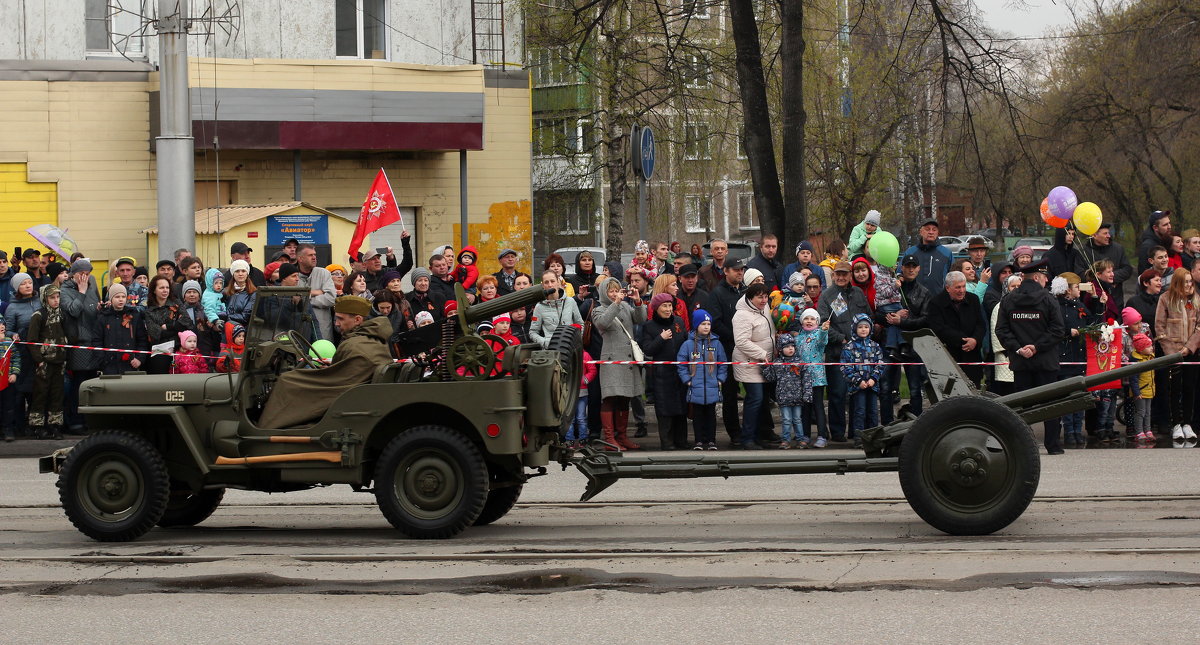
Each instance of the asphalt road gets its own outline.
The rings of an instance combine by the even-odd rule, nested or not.
[[[1193,642],[1200,623],[1195,600],[1200,581],[1200,493],[1195,476],[1200,450],[1074,451],[1062,457],[1044,459],[1040,495],[1018,522],[992,537],[960,538],[943,535],[924,524],[903,501],[894,473],[620,482],[591,503],[574,503],[583,487],[582,475],[556,472],[529,484],[516,510],[492,526],[473,528],[454,540],[431,542],[400,539],[373,505],[373,498],[344,487],[280,495],[231,491],[222,507],[199,528],[153,531],[137,542],[101,545],[76,532],[58,509],[52,476],[37,475],[34,459],[0,459],[0,622],[8,642],[274,642],[515,642],[611,639],[621,642],[945,642],[964,638],[1004,642]]]

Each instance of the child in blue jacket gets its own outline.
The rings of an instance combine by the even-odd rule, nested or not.
[[[714,362],[723,363],[727,361],[726,355],[716,335],[712,333],[712,318],[704,309],[697,309],[692,316],[692,331],[677,353],[676,360],[682,364],[676,366],[679,377],[687,389],[686,399],[689,405],[695,439],[694,450],[716,450],[716,408],[721,399],[721,386],[728,376],[729,365],[699,365],[695,362]]]
[[[853,439],[855,448],[862,448],[861,430],[878,425],[879,421],[878,395],[879,381],[882,371],[882,352],[879,345],[870,337],[873,327],[872,319],[866,314],[859,313],[854,317],[855,337],[844,347],[841,358],[842,365],[841,369],[850,394],[851,422],[850,435]]]
[[[808,392],[808,400],[801,404],[801,416],[799,434],[802,442],[807,442],[809,435],[808,430],[810,423],[815,423],[817,428],[817,437],[815,442],[810,445],[814,448],[823,448],[828,444],[829,436],[825,413],[824,401],[827,379],[825,365],[825,350],[828,340],[829,320],[822,323],[816,309],[810,307],[804,310],[800,317],[800,328],[795,333],[797,353],[801,362],[806,363],[806,386],[811,388]]]

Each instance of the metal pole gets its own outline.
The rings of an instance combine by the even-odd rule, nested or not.
[[[302,201],[302,175],[301,150],[293,150],[293,172],[294,194],[294,201]]]
[[[638,213],[639,231],[639,240],[647,240],[647,235],[646,231],[647,227],[648,195],[647,179],[643,176],[639,176],[639,183]]]
[[[160,134],[156,139],[157,209],[159,234],[158,259],[171,259],[174,250],[179,248],[195,249],[194,141],[191,135],[190,100],[188,88],[187,34],[188,0],[158,0],[159,23]]]
[[[460,250],[467,246],[468,230],[468,185],[467,152],[465,149],[460,149],[459,154],[460,184],[460,239],[459,246]]]

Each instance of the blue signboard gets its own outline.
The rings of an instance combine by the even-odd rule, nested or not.
[[[655,139],[651,128],[647,126],[643,126],[640,131],[640,163],[642,176],[648,179],[652,178],[655,162]]]
[[[329,244],[328,220],[326,215],[299,214],[301,215],[286,215],[268,216],[267,221],[267,245],[275,246],[284,244],[285,240],[295,238],[300,244]]]

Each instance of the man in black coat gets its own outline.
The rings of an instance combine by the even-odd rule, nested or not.
[[[1172,212],[1168,210],[1155,210],[1149,217],[1149,226],[1143,231],[1139,241],[1138,264],[1138,271],[1141,272],[1150,267],[1150,250],[1156,246],[1161,246],[1167,249],[1172,249],[1173,233],[1171,219]]]
[[[783,266],[778,260],[778,237],[769,234],[761,237],[759,251],[747,264],[747,268],[753,268],[758,270],[763,274],[767,286],[772,290],[779,289],[781,285],[786,286],[786,276],[781,276]]]
[[[1021,286],[1000,302],[995,333],[1008,354],[1014,374],[1014,390],[1020,391],[1055,382],[1059,371],[1059,343],[1067,336],[1061,309],[1056,300],[1045,287],[1049,279],[1047,263],[1043,260],[1020,269],[1026,276]],[[1059,417],[1044,421],[1045,446],[1049,455],[1064,454],[1061,444]]]
[[[698,268],[695,264],[689,263],[683,265],[678,271],[679,290],[677,297],[684,302],[687,311],[688,321],[698,308],[708,310],[708,302],[709,296],[708,292],[701,288],[699,284]]]
[[[746,269],[740,259],[730,259],[724,263],[723,271],[725,279],[716,285],[708,299],[708,311],[712,318],[712,332],[716,334],[724,349],[727,357],[732,356],[734,344],[732,323],[737,303],[743,293],[742,280]],[[725,428],[734,446],[740,446],[741,428],[738,406],[738,382],[731,376],[722,385],[722,415]]]
[[[1073,272],[1083,277],[1091,269],[1092,263],[1104,259],[1110,260],[1114,267],[1114,284],[1121,286],[1127,280],[1134,276],[1134,270],[1128,261],[1123,247],[1112,240],[1111,223],[1102,223],[1099,229],[1092,237],[1082,241],[1077,240],[1075,246],[1080,253],[1076,251]]]
[[[907,255],[901,261],[901,310],[895,313],[875,312],[876,321],[882,324],[899,326],[902,331],[913,331],[926,327],[926,311],[932,297],[924,286],[917,280],[920,272],[920,260],[914,255]],[[899,365],[891,365],[884,368],[880,385],[880,420],[884,425],[894,420],[894,408],[893,391],[897,390],[901,371]],[[910,392],[909,408],[915,415],[920,415],[923,408],[922,390],[924,379],[924,368],[919,365],[905,365],[904,369]],[[899,352],[884,356],[888,363],[907,362],[922,362],[906,342],[901,344]]]
[[[944,278],[945,288],[931,298],[926,313],[927,326],[938,336],[954,359],[960,363],[977,363],[981,361],[981,349],[986,328],[982,313],[982,306],[977,296],[967,291],[965,274],[958,271],[952,271]],[[968,378],[978,387],[983,373],[982,367],[978,365],[962,365],[962,369]]]

